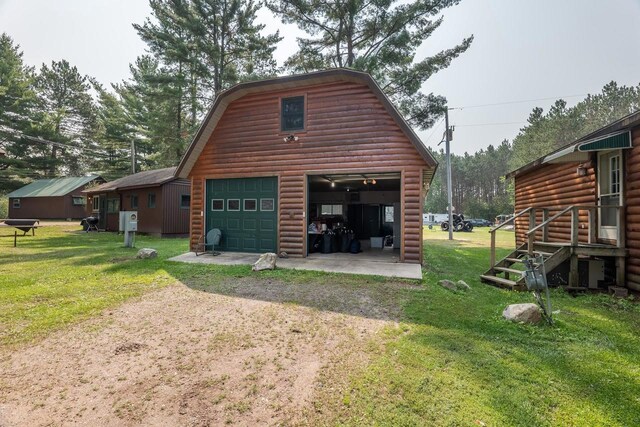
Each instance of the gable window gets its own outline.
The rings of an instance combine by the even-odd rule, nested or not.
[[[148,208],[155,208],[156,206],[156,197],[155,193],[148,193],[148,197],[147,204]]]
[[[130,198],[130,203],[131,209],[137,209],[138,207],[138,196],[136,195],[131,195]]]
[[[92,208],[93,212],[97,212],[99,211],[100,203],[100,197],[98,196],[94,196],[92,200]]]
[[[190,207],[190,195],[183,195],[185,194],[181,195],[180,206],[183,209],[189,209]]]
[[[12,207],[15,209],[19,209],[21,206],[21,200],[18,198],[14,198],[12,203]]]
[[[305,101],[304,96],[296,96],[298,97],[283,98],[281,101],[281,130],[286,131],[303,130],[305,125],[304,120],[304,107]]]
[[[72,196],[72,205],[77,206],[82,206],[86,205],[86,201],[85,197],[81,196]]]

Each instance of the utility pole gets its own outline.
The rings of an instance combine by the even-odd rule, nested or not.
[[[446,150],[447,183],[448,211],[448,224],[449,240],[453,240],[453,223],[452,200],[452,180],[451,167],[450,146],[450,142],[452,138],[452,133],[449,126],[449,117],[448,113],[449,109],[448,106],[445,111],[445,124],[446,128],[445,132]]]
[[[135,174],[136,172],[136,157],[135,146],[135,142],[133,139],[131,142],[131,162],[132,174]]]

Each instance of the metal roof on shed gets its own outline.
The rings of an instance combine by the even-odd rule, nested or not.
[[[8,194],[9,198],[44,197],[53,197],[66,195],[74,190],[100,178],[98,175],[89,175],[91,176],[79,177],[73,177],[46,179],[37,180]]]

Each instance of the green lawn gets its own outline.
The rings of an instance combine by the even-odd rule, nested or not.
[[[456,233],[454,242],[447,241],[447,232],[425,232],[425,286],[423,290],[412,292],[405,308],[406,318],[400,329],[388,331],[388,343],[376,356],[372,365],[354,381],[352,389],[337,406],[343,424],[426,425],[519,425],[627,426],[640,425],[640,306],[601,295],[573,297],[560,290],[552,291],[553,310],[559,310],[555,326],[530,326],[508,323],[501,318],[501,312],[509,303],[532,302],[531,294],[507,291],[481,284],[478,275],[487,269],[489,237],[487,229],[480,228],[472,233]],[[443,278],[465,280],[473,289],[466,293],[454,293],[435,284]],[[497,239],[506,248],[513,248],[513,232],[501,232]],[[504,256],[509,249],[502,249],[498,254]]]
[[[360,372],[352,373],[349,389],[342,393],[323,393],[324,399],[316,405],[326,423],[348,425],[603,425],[640,426],[640,309],[637,304],[600,295],[573,297],[559,290],[552,292],[556,326],[529,326],[507,323],[500,316],[506,304],[533,301],[530,294],[510,292],[481,284],[477,276],[487,269],[489,233],[481,228],[471,233],[456,233],[454,242],[446,240],[447,233],[426,230],[424,286],[397,290],[404,314],[399,328],[389,327],[381,337],[372,338],[370,364]],[[0,238],[0,346],[9,347],[21,345],[143,293],[179,281],[194,287],[211,286],[223,279],[252,276],[320,287],[325,280],[347,286],[372,284],[393,286],[393,282],[379,278],[281,270],[253,274],[247,266],[224,267],[167,263],[166,258],[186,251],[186,239],[137,238],[137,247],[152,246],[161,254],[157,260],[134,260],[136,249],[123,249],[121,235],[73,232],[72,227],[42,228],[36,237],[24,237],[14,249],[9,238]],[[455,293],[437,286],[438,279],[466,280],[472,291]],[[513,233],[503,231],[498,235],[499,255],[505,254],[513,246]]]

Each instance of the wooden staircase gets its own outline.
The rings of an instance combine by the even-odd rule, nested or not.
[[[624,206],[603,206],[616,209],[619,220],[618,233],[615,245],[598,243],[596,236],[598,206],[590,205],[585,206],[573,205],[566,207],[529,207],[516,214],[505,222],[489,230],[491,237],[490,268],[481,277],[481,281],[500,287],[516,290],[526,290],[523,274],[524,268],[523,262],[527,257],[542,256],[546,272],[550,273],[566,261],[570,261],[567,289],[579,289],[578,259],[598,257],[608,257],[616,259],[616,283],[625,284],[625,261],[628,254],[624,246],[625,236]],[[516,219],[526,215],[530,218],[525,242],[501,260],[496,261],[496,231],[510,224],[515,224]],[[549,223],[570,215],[570,219],[568,224],[570,239],[564,242],[551,242],[549,238]],[[579,240],[579,210],[588,211],[587,232],[588,242]],[[536,211],[541,212],[542,222],[536,225]],[[550,211],[556,211],[555,215],[550,216]]]
[[[491,268],[481,275],[481,280],[492,285],[513,290],[526,290],[523,274],[524,267],[523,262],[530,254],[527,243],[525,243],[498,262]],[[570,249],[567,247],[550,247],[541,242],[533,244],[533,256],[542,256],[545,266],[545,271],[550,272],[570,257]]]

